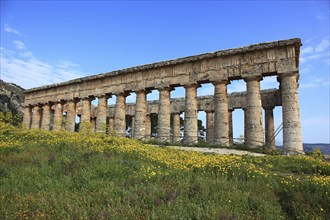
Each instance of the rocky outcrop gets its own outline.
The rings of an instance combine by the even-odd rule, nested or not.
[[[24,93],[22,93],[26,90],[16,84],[4,82],[3,80],[0,80],[0,112],[6,112],[10,111],[14,115],[19,114],[23,115],[23,111]]]

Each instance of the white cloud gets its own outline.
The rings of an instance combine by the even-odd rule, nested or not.
[[[9,33],[12,33],[18,35],[22,35],[20,32],[12,28],[7,24],[4,25],[4,30]]]
[[[329,48],[329,40],[324,38],[322,40],[317,46],[315,50],[317,52],[322,52],[327,49]]]
[[[303,63],[304,63],[310,60],[320,59],[326,57],[328,58],[329,50],[329,46],[330,46],[328,38],[323,38],[318,44],[314,45],[310,45],[302,49],[301,52],[300,62]]]
[[[306,65],[305,67],[300,69],[300,73],[303,74],[309,73],[311,71],[312,67],[311,65]]]
[[[312,46],[310,46],[303,48],[301,51],[301,55],[308,54],[308,53],[312,53],[314,50]]]
[[[323,80],[325,79],[321,79],[317,77],[313,77],[308,80],[308,83],[300,83],[300,88],[313,88],[318,87],[329,86],[330,84],[329,79]]]
[[[25,44],[20,41],[13,41],[16,49],[15,51],[8,50],[4,48],[1,49],[1,65],[0,69],[1,73],[1,78],[5,81],[14,83],[19,85],[27,89],[31,88],[65,81],[81,77],[84,75],[77,70],[77,65],[69,61],[59,60],[60,61],[50,63],[42,60],[35,57],[32,52],[27,50]]]
[[[319,15],[318,14],[315,18],[318,20],[325,20],[325,16]]]
[[[303,127],[315,125],[319,126],[324,125],[328,125],[328,127],[330,123],[330,119],[329,116],[318,116],[320,117],[316,116],[318,117],[302,118],[301,123]]]
[[[25,50],[26,48],[25,44],[21,41],[15,40],[17,41],[13,41],[14,46],[15,44],[16,49],[21,50]]]

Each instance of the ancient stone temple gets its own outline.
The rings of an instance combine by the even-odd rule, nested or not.
[[[298,97],[299,59],[301,40],[296,38],[241,47],[145,65],[72,80],[66,82],[30,89],[25,92],[24,128],[28,128],[52,130],[58,130],[62,127],[60,123],[65,114],[66,121],[65,129],[74,132],[76,115],[80,115],[80,120],[95,123],[96,132],[105,132],[106,127],[120,135],[125,135],[126,129],[126,116],[130,115],[132,119],[133,137],[139,139],[146,139],[150,137],[150,114],[158,114],[157,137],[160,141],[168,141],[179,142],[183,137],[183,142],[189,144],[196,143],[198,139],[197,112],[206,111],[206,124],[207,142],[227,146],[232,144],[232,112],[236,109],[240,108],[244,110],[244,133],[246,144],[252,147],[256,147],[266,144],[274,149],[274,128],[273,107],[282,105],[283,135],[283,144],[285,148],[295,151],[302,151],[302,143]],[[267,76],[277,76],[279,84],[279,90],[260,91],[260,81]],[[227,86],[231,81],[244,79],[246,86],[246,92],[227,94]],[[212,83],[214,87],[214,96],[197,97],[197,88],[203,83]],[[171,99],[171,91],[180,86],[185,88],[185,97],[181,99]],[[153,90],[159,90],[159,101],[147,102],[146,95]],[[180,115],[183,111],[185,115],[184,124],[184,135],[180,138]],[[131,93],[136,93],[136,101],[134,105],[126,103],[126,97]],[[116,96],[116,105],[108,106],[108,98]],[[98,102],[97,109],[94,113],[91,103],[97,96]],[[263,126],[262,109],[265,114],[265,130]]]

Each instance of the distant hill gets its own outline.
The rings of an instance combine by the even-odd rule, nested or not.
[[[330,155],[330,144],[316,143],[304,143],[303,145],[304,151],[313,151],[313,148],[318,148],[325,154],[326,154]]]
[[[23,115],[24,90],[23,88],[13,83],[9,83],[5,82],[2,80],[0,80],[0,112],[6,112],[10,111],[14,115],[19,114]]]

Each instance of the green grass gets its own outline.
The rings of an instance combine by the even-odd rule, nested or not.
[[[110,147],[102,151],[96,151],[91,143],[79,142],[70,142],[71,134],[65,132],[57,133],[38,131],[31,131],[23,132],[12,128],[0,130],[0,138],[8,143],[0,148],[0,219],[141,219],[330,219],[330,205],[330,178],[330,167],[327,163],[308,157],[296,157],[268,156],[263,158],[249,157],[245,156],[241,158],[242,165],[241,169],[232,169],[222,173],[219,167],[210,165],[202,168],[193,168],[189,170],[177,169],[165,164],[161,161],[153,160],[140,154],[115,150]],[[134,140],[123,140],[114,138],[103,142],[110,145],[122,140],[124,149],[125,144],[142,145]],[[249,171],[249,167],[262,168],[267,167],[267,174],[261,174]],[[68,142],[50,140],[59,136],[67,138]],[[104,137],[98,135],[89,134],[89,139],[97,140]],[[319,182],[311,181],[309,177],[320,178]],[[169,154],[177,151],[168,149]],[[208,157],[213,155],[202,155],[199,157]]]

